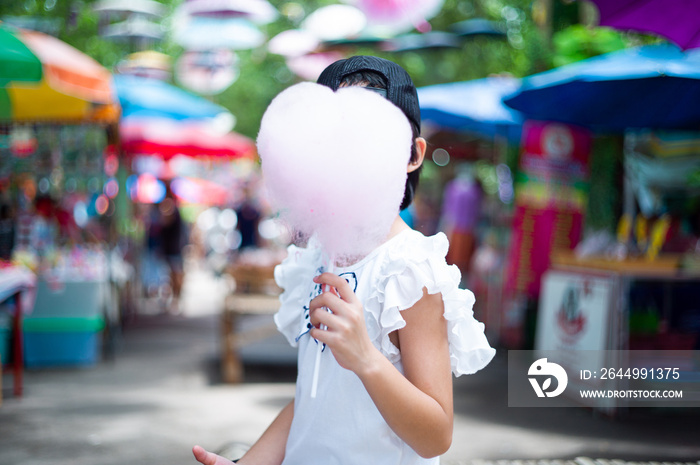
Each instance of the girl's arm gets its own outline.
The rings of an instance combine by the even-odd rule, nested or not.
[[[288,436],[294,412],[294,401],[291,401],[281,412],[262,435],[237,463],[243,465],[249,464],[260,465],[280,465],[284,458],[285,450]],[[197,461],[204,465],[231,465],[231,461],[222,457],[207,451],[199,446],[194,446],[193,452]]]
[[[329,273],[324,273],[314,280],[319,283],[328,284],[336,289],[339,295],[327,292],[313,300],[310,306],[313,325],[326,324],[327,330],[312,329],[311,336],[328,345],[339,364],[357,374],[385,420],[392,430],[419,454],[424,457],[433,457],[448,451],[452,441],[453,417],[452,382],[446,324],[441,294],[428,295],[424,288],[422,298],[412,307],[401,312],[407,326],[397,331],[404,370],[403,376],[370,341],[365,325],[362,305],[344,279]],[[329,307],[333,312],[314,311],[323,307]]]

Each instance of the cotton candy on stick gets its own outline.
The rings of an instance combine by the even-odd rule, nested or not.
[[[390,102],[374,92],[355,87],[342,88],[335,92],[325,86],[309,83],[302,83],[293,86],[279,94],[271,103],[263,116],[257,142],[262,165],[263,178],[270,200],[290,227],[305,236],[315,235],[329,257],[331,270],[336,261],[349,261],[362,257],[384,241],[398,212],[403,197],[412,142],[411,128],[405,115]]]
[[[302,83],[291,87],[279,94],[271,103],[263,116],[257,143],[262,163],[263,178],[272,203],[280,210],[282,218],[294,229],[307,236],[315,234],[327,253],[339,259],[363,256],[384,240],[397,213],[403,196],[411,147],[411,130],[407,119],[397,107],[376,93],[356,87],[342,88],[335,92],[325,86],[309,83]]]

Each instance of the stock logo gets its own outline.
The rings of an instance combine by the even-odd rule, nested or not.
[[[538,397],[555,397],[560,395],[565,389],[568,383],[568,376],[565,370],[559,365],[555,363],[547,361],[547,357],[535,361],[529,368],[528,373],[529,380]],[[557,382],[555,389],[551,390],[552,384],[552,378],[555,378]],[[541,385],[539,379],[543,379]]]

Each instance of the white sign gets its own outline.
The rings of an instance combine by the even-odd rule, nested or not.
[[[575,273],[551,271],[543,277],[538,317],[535,348],[539,350],[588,351],[600,351],[609,349],[608,345],[610,329],[610,313],[612,290],[612,279],[588,276]]]

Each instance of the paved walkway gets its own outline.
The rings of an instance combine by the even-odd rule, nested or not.
[[[20,399],[10,397],[11,377],[4,377],[5,398],[0,410],[0,465],[57,465],[194,464],[190,451],[194,443],[216,450],[230,449],[231,442],[252,443],[293,395],[294,368],[288,365],[247,367],[246,382],[236,386],[220,384],[218,372],[218,314],[225,287],[201,271],[188,275],[181,315],[154,313],[146,304],[142,313],[125,325],[113,360],[104,360],[92,368],[80,369],[65,368],[27,371],[25,378],[25,395]],[[453,446],[443,459],[443,465],[624,465],[629,461],[686,463],[700,460],[700,408],[671,411],[631,409],[626,416],[613,420],[598,416],[586,409],[562,408],[543,409],[507,408],[504,356],[500,356],[485,370],[476,375],[455,380],[455,429]]]

